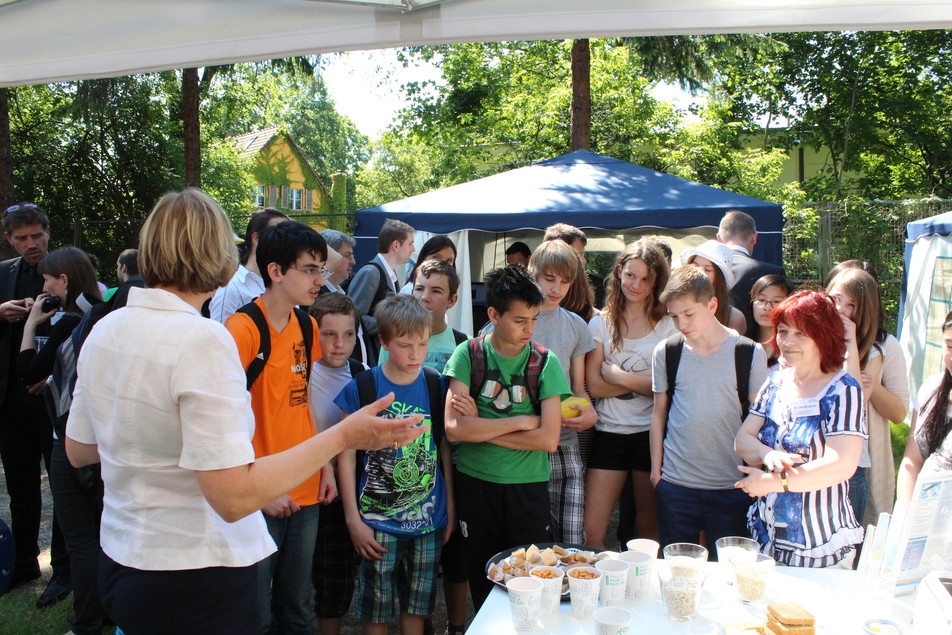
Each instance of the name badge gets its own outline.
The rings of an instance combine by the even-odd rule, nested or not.
[[[795,401],[790,407],[791,418],[796,419],[803,417],[815,416],[820,414],[820,406],[818,398],[806,398]]]

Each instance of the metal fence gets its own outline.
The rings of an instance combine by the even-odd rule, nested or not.
[[[834,265],[845,260],[858,259],[869,261],[878,271],[882,287],[883,303],[889,330],[895,332],[902,279],[903,261],[907,223],[952,210],[952,199],[922,199],[918,200],[887,201],[827,202],[810,204],[806,209],[788,213],[784,229],[783,248],[784,264],[788,277],[798,282],[821,285],[829,271]]]

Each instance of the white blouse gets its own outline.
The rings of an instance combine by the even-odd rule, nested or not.
[[[234,523],[227,523],[212,509],[200,490],[194,471],[226,469],[255,462],[251,439],[255,425],[245,378],[233,339],[221,324],[201,317],[197,310],[165,290],[132,288],[127,306],[102,318],[84,344],[77,364],[78,378],[66,434],[79,443],[98,444],[105,490],[100,542],[104,552],[118,564],[144,570],[182,570],[221,566],[237,567],[252,565],[276,551],[261,514],[256,512]]]

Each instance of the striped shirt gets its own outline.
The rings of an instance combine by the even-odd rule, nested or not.
[[[748,515],[748,524],[752,537],[760,542],[763,551],[773,556],[779,564],[802,567],[829,567],[842,560],[856,544],[862,542],[863,530],[855,517],[848,498],[848,482],[844,481],[817,491],[772,493],[755,500]],[[841,370],[818,395],[818,414],[793,417],[790,400],[781,389],[785,381],[792,380],[793,369],[786,369],[772,374],[761,390],[750,412],[764,417],[765,421],[758,434],[758,439],[767,446],[781,451],[799,454],[807,462],[824,457],[826,437],[841,435],[867,436],[860,385],[849,375]]]

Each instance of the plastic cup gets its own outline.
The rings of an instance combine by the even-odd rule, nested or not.
[[[697,575],[685,576],[676,574],[668,567],[659,570],[659,578],[661,593],[667,617],[673,621],[686,622],[696,617],[700,601],[701,594],[705,577],[703,571],[697,571]]]
[[[725,567],[728,573],[726,580],[728,585],[732,585],[734,577],[734,565],[738,563],[747,562],[753,562],[755,554],[759,553],[759,543],[749,538],[730,536],[721,538],[716,541],[717,559]]]
[[[525,576],[510,579],[506,584],[509,596],[512,620],[516,631],[529,631],[535,628],[538,621],[541,596],[543,587],[541,578]]]
[[[619,557],[629,565],[626,592],[626,599],[631,600],[637,600],[646,597],[649,587],[652,566],[655,560],[647,553],[643,551],[636,550],[625,552]]]
[[[535,568],[531,571],[530,576],[539,578],[543,584],[540,605],[540,616],[544,618],[558,617],[561,600],[561,596],[563,588],[564,571],[558,567],[550,566],[540,566]]]
[[[594,567],[584,566],[570,568],[567,573],[568,577],[572,609],[574,617],[582,619],[590,619],[598,604],[602,573]]]
[[[708,550],[702,546],[691,543],[673,543],[663,548],[664,557],[669,566],[672,577],[697,577],[703,574],[703,569],[708,557]]]
[[[630,540],[626,544],[626,548],[630,551],[642,551],[651,554],[652,559],[657,559],[660,547],[660,544],[656,541],[650,539],[639,538]]]
[[[630,625],[632,618],[632,613],[628,610],[616,607],[603,607],[594,611],[593,616],[595,624],[595,631],[596,635],[626,635],[630,630]]]
[[[740,600],[743,604],[747,604],[764,601],[766,595],[766,590],[776,562],[771,557],[764,554],[756,553],[753,562],[734,563],[735,582]]]
[[[621,607],[626,599],[626,593],[629,565],[624,560],[605,559],[598,562],[594,567],[602,573],[600,589],[600,598],[602,606],[613,607]]]

